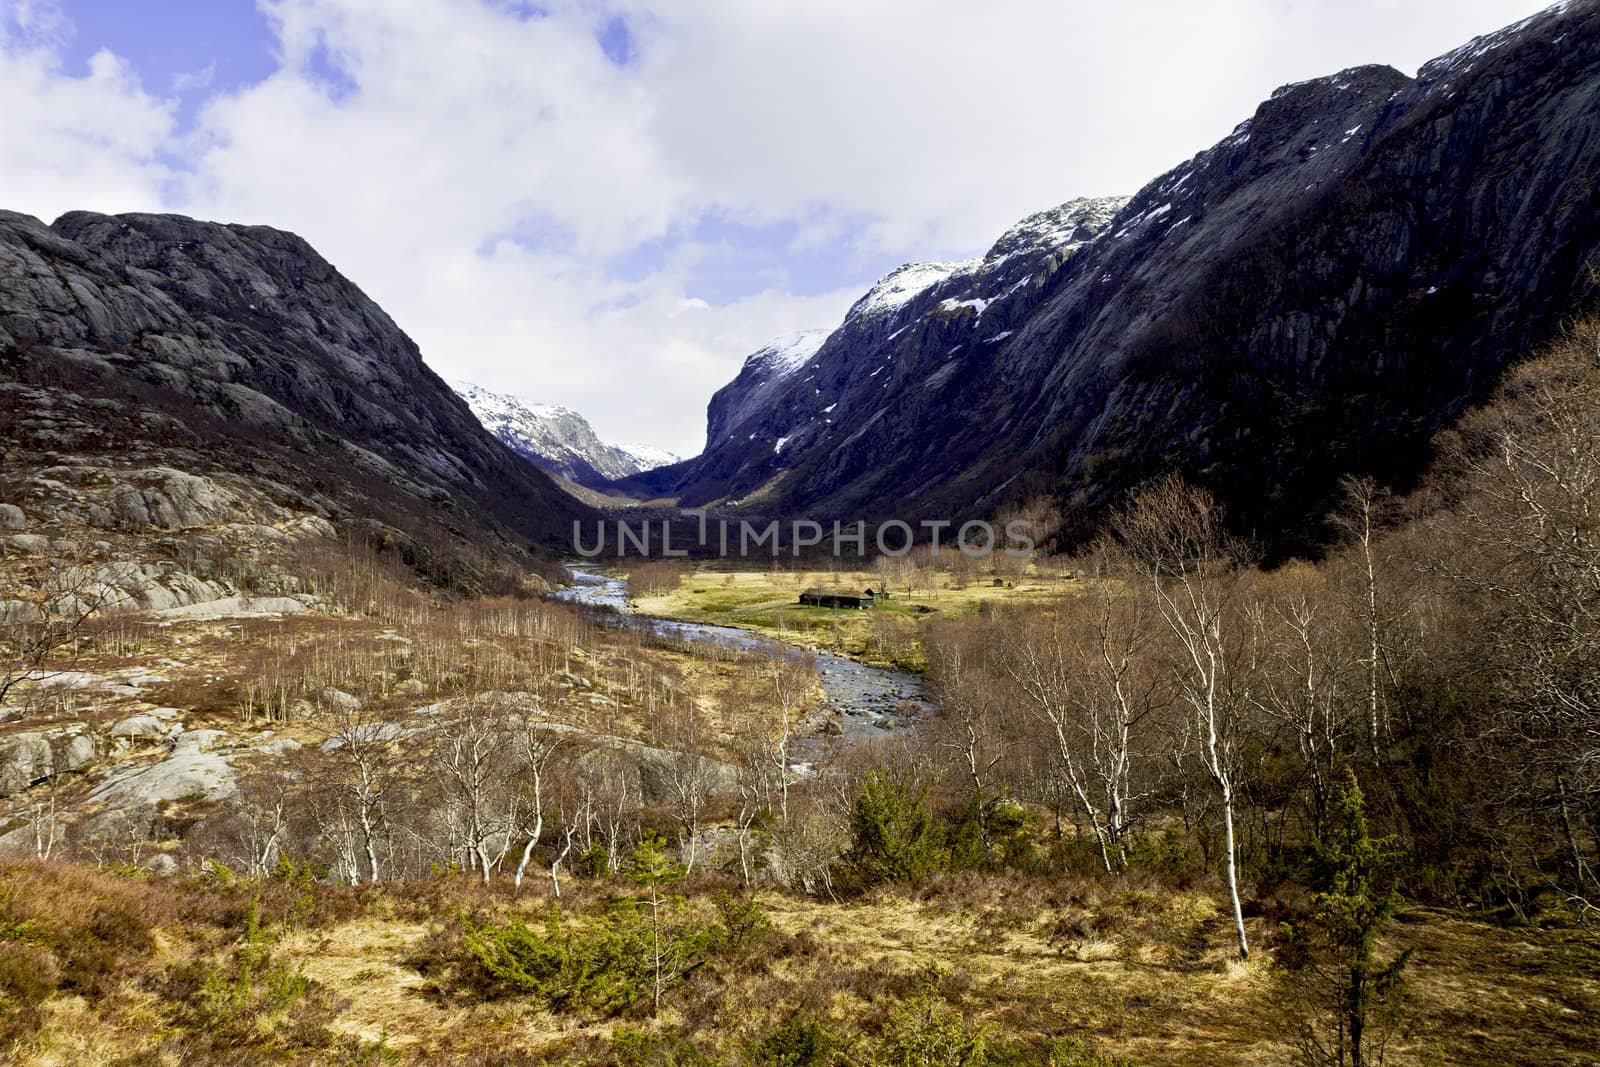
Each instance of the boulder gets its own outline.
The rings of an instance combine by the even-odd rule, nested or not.
[[[112,726],[109,732],[112,738],[127,741],[152,742],[163,740],[169,733],[170,727],[159,718],[148,714],[141,714],[128,717],[119,721]]]
[[[35,783],[49,777],[56,769],[51,744],[43,733],[17,734],[0,741],[0,797],[14,795],[23,791]]]
[[[318,696],[322,704],[335,712],[349,713],[359,710],[362,706],[361,700],[348,692],[329,686],[324,688]]]
[[[75,602],[93,602],[114,610],[141,609],[157,611],[224,598],[230,590],[224,584],[202,580],[171,561],[148,563],[122,561],[87,567],[68,576],[72,583],[83,585],[76,597],[62,597],[62,610],[71,610]]]
[[[151,765],[117,768],[107,775],[89,796],[90,801],[120,808],[143,808],[166,802],[185,800],[205,801],[226,799],[237,791],[236,773],[231,765],[231,756],[212,750],[214,739],[198,736],[185,743],[175,745],[170,755]],[[221,731],[192,731],[193,735],[210,735]]]
[[[396,723],[386,722],[359,724],[345,736],[332,737],[323,743],[320,750],[326,753],[336,751],[349,743],[363,745],[395,741],[422,732],[417,729],[407,729]]]
[[[165,853],[156,853],[144,861],[141,866],[152,874],[159,876],[170,876],[176,874],[179,870],[179,865],[173,857]]]
[[[114,487],[111,505],[111,514],[125,526],[173,529],[246,519],[250,514],[237,496],[208,478],[165,468],[137,472],[141,485],[125,483]]]
[[[35,534],[15,534],[7,538],[6,543],[8,550],[31,555],[43,555],[49,552],[51,543],[49,538]]]
[[[37,604],[23,600],[0,600],[0,625],[27,625],[36,624],[43,621],[44,615],[42,608]]]
[[[425,686],[418,679],[404,679],[395,685],[394,690],[397,694],[408,697],[422,697],[426,691]]]
[[[172,740],[172,747],[174,755],[186,752],[210,752],[227,744],[231,736],[224,731],[215,729],[198,729],[177,733]]]
[[[93,762],[98,754],[94,738],[87,733],[80,733],[65,739],[63,744],[59,745],[55,753],[55,768],[58,772],[79,770]]]
[[[21,531],[27,528],[26,516],[19,507],[9,504],[0,504],[0,531]]]

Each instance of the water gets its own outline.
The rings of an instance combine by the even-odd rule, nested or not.
[[[884,737],[885,731],[920,717],[931,709],[920,678],[910,673],[865,665],[845,657],[815,652],[814,657],[817,673],[829,707],[838,714],[828,719],[838,731],[802,740],[804,746],[819,751],[833,744],[853,744]],[[615,613],[621,624],[643,626],[656,635],[681,641],[706,643],[747,652],[777,656],[794,656],[797,649],[747,630],[639,615],[631,611],[623,579],[568,567],[574,585],[552,594],[555,599]]]

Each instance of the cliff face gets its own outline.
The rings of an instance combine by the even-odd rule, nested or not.
[[[559,543],[582,508],[483,429],[466,406],[424,363],[416,347],[384,312],[297,236],[263,227],[225,226],[173,216],[68,214],[49,227],[29,216],[0,212],[0,384],[8,396],[0,438],[13,457],[92,454],[197,471],[228,471],[253,477],[286,507],[306,508],[343,524],[369,527],[421,557],[523,551],[532,543]]]
[[[1053,495],[1076,530],[1087,530],[1121,491],[1174,468],[1218,492],[1239,527],[1289,548],[1313,540],[1340,474],[1363,470],[1402,484],[1426,463],[1428,440],[1595,294],[1600,243],[1600,6],[1590,0],[1560,6],[1428,64],[1414,79],[1386,67],[1363,67],[1281,89],[1221,143],[1153,181],[1107,219],[1083,207],[1079,239],[1013,268],[1001,241],[982,263],[921,271],[924,287],[886,306],[870,294],[765,409],[663,485],[686,503],[723,502],[761,512],[948,517],[986,513],[1028,496]]]

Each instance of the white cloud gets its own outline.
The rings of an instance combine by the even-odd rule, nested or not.
[[[704,197],[767,217],[793,217],[816,204],[874,220],[859,238],[886,250],[979,248],[1019,217],[1072,196],[1132,192],[1151,178],[1221,138],[1277,86],[1360,64],[1391,62],[1410,72],[1431,56],[1543,7],[1539,0],[1224,0],[1209,4],[996,0],[976,7],[966,0],[832,0],[732,4],[716,0],[674,0],[667,15],[656,0],[634,0],[643,35],[641,54],[658,107],[653,128],[663,149]]]
[[[162,185],[171,175],[159,155],[174,126],[171,105],[147,95],[126,63],[108,51],[96,52],[83,75],[69,76],[62,71],[57,52],[48,45],[0,37],[0,99],[6,102],[0,113],[0,205],[50,218],[72,209],[119,211],[148,208],[160,202]]]
[[[793,223],[788,253],[826,252],[847,265],[979,251],[1017,217],[1073,196],[1129,191],[1223,135],[1277,85],[1369,61],[1406,67],[1539,8],[1526,0],[1244,0],[1110,4],[1080,0],[761,0],[557,0],[532,19],[500,0],[259,0],[276,34],[280,68],[266,80],[229,93],[212,90],[190,130],[175,131],[176,103],[150,95],[121,59],[102,51],[83,75],[62,69],[54,6],[0,2],[0,205],[49,217],[69,208],[184,211],[205,217],[276,225],[299,232],[388,309],[442,374],[584,411],[603,435],[692,452],[700,446],[705,399],[735,372],[742,356],[778,333],[838,321],[856,287],[799,297],[781,275],[736,302],[717,299],[699,283],[722,250],[695,242],[695,222],[709,214],[750,225]],[[596,46],[595,30],[620,11],[634,31],[634,63],[619,69]],[[624,282],[613,268],[649,241],[660,253]]]

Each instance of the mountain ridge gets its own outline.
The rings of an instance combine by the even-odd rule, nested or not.
[[[870,290],[809,363],[774,394],[759,417],[729,429],[697,460],[652,474],[646,487],[680,504],[823,518],[977,518],[1043,495],[1064,515],[1069,538],[1087,536],[1125,491],[1172,469],[1216,492],[1240,529],[1288,550],[1314,545],[1342,474],[1369,473],[1402,486],[1425,465],[1431,435],[1489,392],[1511,362],[1536,348],[1597,291],[1588,269],[1600,262],[1600,192],[1586,176],[1600,169],[1600,7],[1587,2],[1560,5],[1432,60],[1414,79],[1385,66],[1362,66],[1280,88],[1226,138],[1150,182],[1058,259],[1036,255],[1016,292],[994,289],[958,267],[882,307]]]

